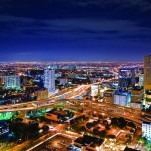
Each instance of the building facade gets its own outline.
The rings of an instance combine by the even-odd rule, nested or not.
[[[147,56],[145,56],[144,59],[144,83],[145,97],[147,101],[151,102],[151,55]]]
[[[144,86],[145,90],[151,90],[151,55],[147,56],[145,56],[144,59]]]
[[[130,88],[135,86],[135,69],[133,68],[120,68],[119,71],[118,84],[120,88]]]
[[[0,76],[0,87],[4,86],[5,80],[4,76]]]
[[[125,92],[120,90],[116,90],[114,94],[114,97],[113,104],[115,104],[123,106],[129,107],[131,102],[131,92],[127,91],[125,91]]]
[[[55,91],[55,70],[47,69],[45,70],[44,71],[44,86],[47,90],[48,88],[48,92],[51,93]]]
[[[5,88],[8,89],[20,89],[20,76],[18,75],[9,75],[11,76],[6,76],[4,77],[5,81],[4,79],[5,83]]]
[[[60,78],[59,81],[60,86],[61,85],[65,85],[68,84],[68,79],[66,78]]]
[[[137,103],[142,101],[144,97],[144,90],[142,88],[138,88],[136,89],[132,89],[131,92],[131,101],[132,103],[136,103],[137,101]]]
[[[151,140],[151,123],[145,122],[144,123],[143,121],[142,126],[143,137],[148,138],[146,139]]]
[[[49,98],[48,97],[48,89],[44,90],[39,90],[36,92],[37,100],[41,100]]]
[[[141,74],[139,77],[139,85],[140,87],[144,87],[144,74]]]
[[[92,84],[91,89],[91,95],[92,97],[97,96],[98,96],[99,92],[99,85],[97,84]]]

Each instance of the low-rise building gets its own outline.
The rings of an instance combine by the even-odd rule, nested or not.
[[[104,139],[102,139],[86,135],[82,135],[84,136],[82,137],[77,138],[74,142],[74,146],[75,145],[81,148],[81,150],[85,151],[86,150],[90,150],[94,151],[101,150],[102,149],[105,142]]]

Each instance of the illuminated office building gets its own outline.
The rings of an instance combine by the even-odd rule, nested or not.
[[[59,79],[60,83],[58,84],[62,85],[66,85],[68,83],[68,79],[66,78],[61,78]]]
[[[140,87],[144,87],[144,75],[142,73],[139,77],[139,85]]]
[[[119,73],[118,84],[120,88],[130,88],[135,86],[135,69],[131,68],[121,68],[120,70],[119,68]]]
[[[20,89],[20,76],[18,75],[9,75],[11,76],[6,76],[4,77],[5,81],[5,88],[8,89]]]
[[[98,96],[99,90],[99,85],[97,84],[92,84],[91,89],[91,95],[92,97],[97,96]]]
[[[42,100],[48,98],[48,89],[43,89],[36,91],[37,100]]]
[[[145,90],[151,90],[151,55],[147,56],[145,56],[144,59],[144,86]]]
[[[151,55],[147,56],[145,56],[144,59],[144,87],[146,99],[147,101],[151,102]]]
[[[0,76],[0,86],[1,88],[4,84],[5,80],[4,76]]]
[[[137,102],[141,102],[143,100],[144,96],[144,92],[143,88],[137,87],[135,89],[134,87],[131,91],[131,102],[133,103]]]
[[[142,125],[142,129],[143,137],[148,138],[146,139],[151,140],[151,123],[147,122],[143,122]]]
[[[55,70],[47,69],[45,70],[44,71],[44,87],[47,88],[49,93],[53,93],[55,90]]]
[[[127,91],[127,92],[120,90],[116,90],[114,94],[114,97],[113,104],[122,105],[120,106],[125,106],[129,107],[130,106],[131,98],[131,92]]]

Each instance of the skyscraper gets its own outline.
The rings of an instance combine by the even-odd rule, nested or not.
[[[97,84],[92,84],[91,89],[91,96],[92,96],[95,97],[93,96],[98,96],[99,89],[99,85]]]
[[[122,105],[120,106],[125,106],[129,107],[130,106],[131,98],[131,92],[129,91],[125,92],[127,91],[117,90],[114,92],[114,97],[113,104]]]
[[[47,69],[45,70],[44,71],[44,87],[48,89],[49,94],[54,92],[55,90],[55,70]]]
[[[18,75],[9,75],[11,76],[6,76],[4,77],[5,81],[5,88],[8,89],[8,88],[13,89],[20,89],[20,76]]]
[[[149,140],[151,140],[151,123],[149,122],[143,122],[142,124],[142,128],[143,136],[147,138]]]
[[[144,59],[144,87],[146,98],[147,101],[151,101],[151,55],[147,55],[149,56],[145,56]]]
[[[147,56],[145,56],[144,59],[144,86],[145,90],[151,90],[151,55]]]
[[[120,69],[119,70],[119,77],[118,80],[119,78],[118,84],[119,82],[119,88],[128,88],[136,86],[135,85],[135,69],[133,68],[122,68]]]

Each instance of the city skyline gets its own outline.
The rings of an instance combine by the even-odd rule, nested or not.
[[[37,0],[28,1],[8,0],[2,0],[0,3],[0,53],[1,51],[0,61],[73,61],[77,62],[82,61],[88,62],[95,61],[104,62],[139,61],[143,62],[143,56],[147,55],[151,53],[151,47],[150,43],[151,37],[150,33],[151,31],[151,22],[149,19],[151,15],[151,3],[147,0],[126,0],[128,1],[112,0],[105,1],[103,0],[90,0],[86,1],[82,0],[67,0],[63,1],[59,0],[47,0],[43,1]]]

